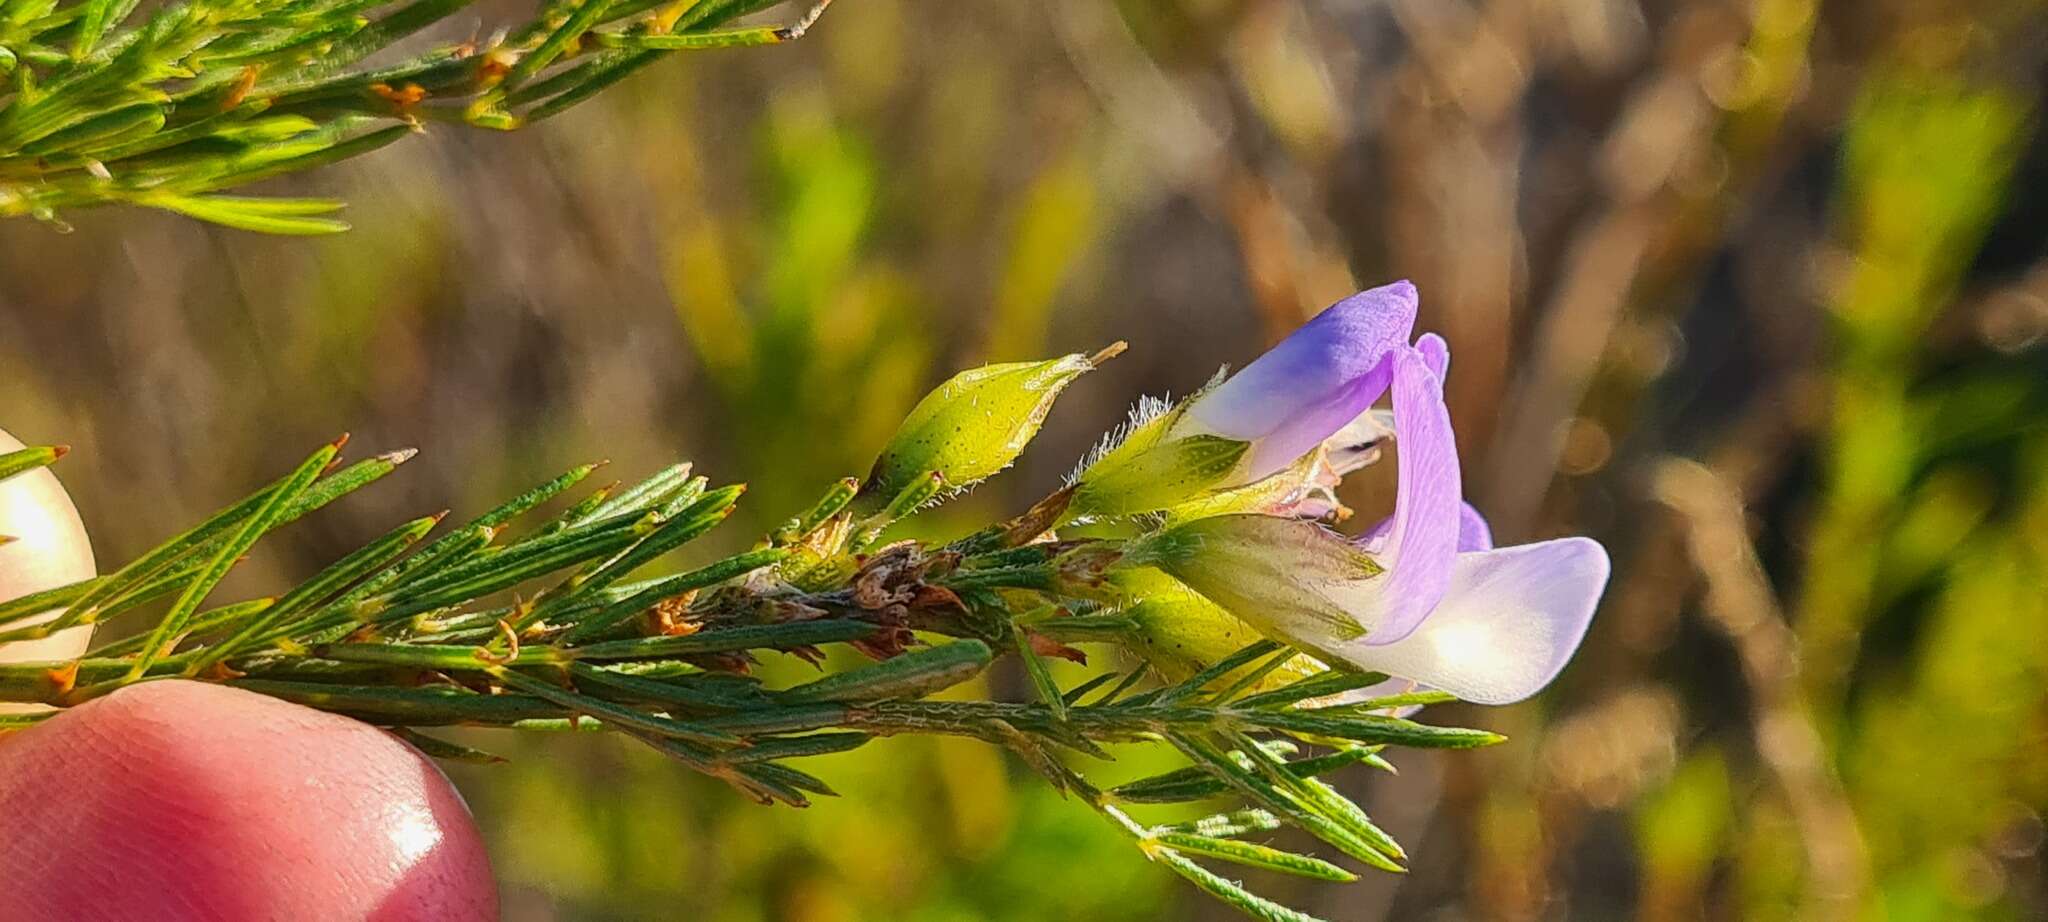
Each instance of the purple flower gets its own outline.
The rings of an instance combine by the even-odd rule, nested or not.
[[[1380,359],[1351,389],[1393,391],[1392,429],[1399,448],[1395,515],[1352,542],[1312,522],[1257,515],[1227,515],[1190,522],[1164,531],[1152,543],[1155,564],[1261,630],[1329,658],[1484,704],[1506,704],[1535,694],[1562,670],[1585,634],[1611,569],[1605,549],[1588,538],[1570,538],[1495,549],[1485,520],[1462,499],[1456,444],[1440,382],[1449,365],[1448,348],[1440,338],[1428,335],[1409,347],[1405,314],[1391,345],[1324,350],[1328,353],[1374,352]],[[1297,417],[1321,415],[1328,405],[1312,400],[1288,405]],[[1271,358],[1302,337],[1299,333],[1266,358]],[[1383,367],[1388,381],[1374,384]]]
[[[1418,303],[1414,286],[1404,281],[1359,293],[1334,304],[1235,375],[1173,408],[1161,402],[1142,403],[1128,426],[1104,442],[1077,471],[1067,514],[1073,518],[1104,518],[1165,510],[1175,519],[1243,511],[1271,511],[1313,515],[1337,509],[1329,489],[1342,472],[1371,458],[1369,445],[1357,457],[1333,456],[1323,447],[1376,402],[1394,380],[1398,354],[1417,352],[1425,366],[1439,369],[1448,356],[1439,337],[1408,345]]]
[[[1241,482],[1258,480],[1287,467],[1371,407],[1387,389],[1394,371],[1388,355],[1407,346],[1419,303],[1414,285],[1401,281],[1353,295],[1332,305],[1262,356],[1188,405],[1173,435],[1209,434],[1252,443]]]

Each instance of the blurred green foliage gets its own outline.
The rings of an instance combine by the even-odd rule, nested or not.
[[[70,236],[27,222],[0,223],[0,422],[22,436],[78,445],[64,473],[109,557],[176,529],[334,431],[425,451],[394,483],[296,529],[246,576],[295,571],[402,514],[480,506],[549,471],[596,455],[637,471],[679,454],[754,486],[747,513],[710,541],[743,542],[867,463],[918,395],[959,367],[1133,343],[1132,352],[1073,385],[1030,456],[921,528],[1023,508],[1122,415],[1121,395],[1185,391],[1356,286],[1411,276],[1459,357],[1449,383],[1471,493],[1506,539],[1589,532],[1617,550],[1617,580],[1580,660],[1537,703],[1445,716],[1511,736],[1492,751],[1410,759],[1396,778],[1342,778],[1416,855],[1414,873],[1338,887],[1275,879],[1261,889],[1327,918],[2039,918],[2048,911],[2042,811],[2048,810],[2048,235],[2048,147],[2040,136],[2045,10],[2029,0],[1820,4],[1806,0],[1393,0],[1383,3],[1174,0],[986,4],[845,0],[802,43],[674,59],[546,125],[510,136],[449,131],[281,188],[350,198],[355,233],[323,241],[272,241],[143,213],[81,213]],[[493,842],[511,919],[1161,919],[1219,913],[1034,780],[1000,754],[966,741],[886,740],[819,767],[850,796],[800,812],[758,808],[628,747],[596,740],[491,740],[513,763],[455,771]],[[1376,519],[1387,485],[1366,483],[1346,501]]]

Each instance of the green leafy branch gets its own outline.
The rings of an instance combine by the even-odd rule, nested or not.
[[[139,13],[140,0],[0,0],[0,198],[0,216],[29,215],[54,222],[63,209],[118,203],[161,208],[222,225],[277,234],[322,234],[347,229],[334,215],[343,202],[316,198],[255,198],[223,193],[255,182],[364,155],[439,121],[509,131],[557,115],[671,51],[780,43],[802,37],[831,0],[819,0],[786,25],[734,27],[733,21],[784,0],[546,0],[532,20],[481,39],[441,44],[393,57],[395,46],[468,7],[473,0],[179,0]]]
[[[132,684],[175,678],[220,683],[385,726],[438,758],[494,762],[497,757],[433,734],[440,727],[608,732],[634,739],[761,802],[801,806],[834,792],[826,781],[790,763],[901,734],[959,735],[1001,746],[1129,836],[1144,855],[1259,919],[1307,919],[1207,869],[1218,862],[1337,882],[1356,877],[1348,868],[1259,840],[1279,827],[1299,828],[1362,866],[1399,872],[1407,854],[1356,805],[1321,778],[1351,765],[1386,768],[1385,747],[1466,748],[1497,743],[1497,735],[1390,717],[1390,710],[1448,699],[1432,692],[1353,700],[1385,675],[1322,669],[1276,641],[1258,640],[1173,681],[1141,661],[1062,688],[1047,658],[1089,659],[1069,643],[1105,647],[1113,660],[1143,650],[1110,577],[1133,537],[1055,534],[1075,490],[1065,488],[1020,515],[949,543],[881,539],[895,525],[1005,466],[1030,439],[1058,391],[1113,352],[981,369],[956,377],[913,412],[866,480],[847,478],[749,548],[685,571],[648,576],[668,554],[705,536],[732,514],[744,488],[717,486],[678,463],[631,485],[581,489],[599,465],[579,465],[453,528],[439,514],[402,522],[276,596],[217,602],[220,581],[268,534],[394,472],[410,451],[341,463],[344,439],[321,447],[284,476],[107,574],[0,603],[0,644],[143,614],[146,630],[97,642],[76,660],[0,665],[0,701],[42,703],[57,710],[0,716],[0,728],[26,727]],[[1187,759],[1185,768],[1111,787],[1089,778],[1116,744],[1167,747]],[[932,699],[1015,656],[1036,692],[1031,701]],[[793,684],[765,681],[752,667],[777,653],[818,664],[820,676]],[[1148,825],[1132,815],[1163,803],[1219,808],[1194,821]],[[0,456],[0,478],[54,463],[62,452],[37,447]],[[828,669],[827,647],[857,650],[856,665]]]

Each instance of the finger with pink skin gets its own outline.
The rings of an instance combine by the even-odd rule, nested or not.
[[[0,738],[0,881],[0,919],[98,920],[276,919],[462,922],[497,918],[496,896],[482,842],[458,794],[427,757],[371,726],[236,689],[190,682],[165,681],[140,684],[66,712],[35,728]]]

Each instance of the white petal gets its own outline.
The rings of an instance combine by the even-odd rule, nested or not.
[[[1454,565],[1450,588],[1439,605],[1414,633],[1395,643],[1377,646],[1352,641],[1328,649],[1359,668],[1381,672],[1447,691],[1468,702],[1493,705],[1520,701],[1538,692],[1560,672],[1582,640],[1609,576],[1610,562],[1603,547],[1587,538],[1569,538],[1458,555]]]

